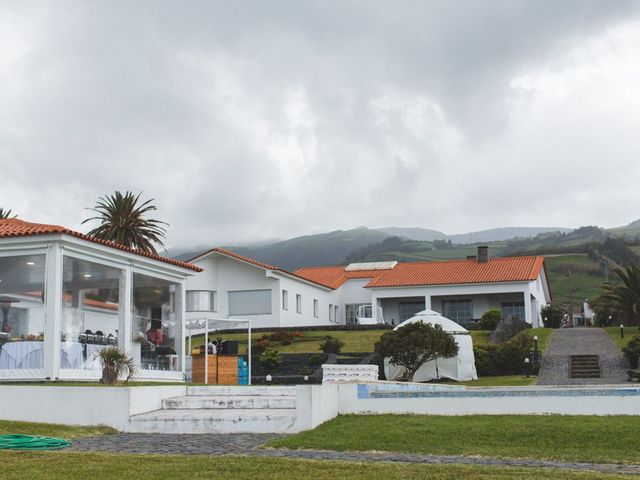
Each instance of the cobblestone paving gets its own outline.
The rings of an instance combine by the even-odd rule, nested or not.
[[[366,462],[373,462],[377,461],[407,463],[434,464],[450,464],[555,468],[606,473],[616,473],[640,476],[640,465],[605,464],[519,459],[505,459],[486,457],[428,455],[380,452],[341,452],[321,450],[302,450],[260,449],[261,445],[270,440],[282,436],[274,434],[184,435],[127,434],[119,434],[77,439],[69,450],[76,451],[106,452],[136,454],[168,454],[235,455],[303,459]]]
[[[627,363],[621,352],[604,331],[596,328],[571,328],[555,330],[550,338],[549,345],[543,359],[537,382],[540,385],[587,385],[627,383]],[[569,355],[583,355],[584,354],[599,355],[602,378],[592,379],[569,379]]]

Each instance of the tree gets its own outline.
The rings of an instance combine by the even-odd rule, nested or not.
[[[477,325],[478,330],[495,330],[495,329],[502,318],[502,311],[497,308],[490,308],[483,314]]]
[[[391,364],[405,368],[407,381],[412,381],[415,374],[422,365],[430,361],[440,358],[450,358],[458,354],[458,347],[452,334],[444,331],[440,325],[433,325],[421,322],[413,322],[382,335],[380,339],[375,345],[375,352],[384,357],[388,357]]]
[[[556,329],[562,327],[562,322],[564,318],[566,313],[564,309],[560,306],[552,303],[543,307],[541,311],[541,315],[544,321],[544,327]]]
[[[1,207],[0,208],[0,219],[5,219],[16,218],[17,216],[18,215],[13,215],[12,217],[12,210],[10,209],[5,209]]]
[[[603,286],[603,292],[595,301],[595,305],[609,305],[623,315],[630,323],[637,324],[640,316],[640,266],[634,263],[624,268],[618,267],[613,270],[623,283],[605,282]]]
[[[89,209],[99,215],[84,220],[82,224],[96,220],[100,222],[99,226],[90,231],[87,235],[100,239],[114,242],[132,248],[141,250],[149,253],[158,254],[154,244],[162,247],[166,231],[164,227],[167,223],[158,220],[144,218],[149,212],[157,210],[155,206],[151,204],[153,198],[139,204],[141,193],[136,195],[128,191],[123,194],[117,190],[114,194],[100,197],[95,207]]]

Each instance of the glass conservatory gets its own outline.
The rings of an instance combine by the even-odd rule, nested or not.
[[[131,355],[138,368],[137,380],[184,380],[184,280],[200,270],[193,265],[153,255],[141,254],[118,245],[98,241],[60,227],[29,223],[15,219],[0,221],[0,381],[37,380],[97,380],[101,378],[101,365],[97,354],[106,347],[115,346]]]

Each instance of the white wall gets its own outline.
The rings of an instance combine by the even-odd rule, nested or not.
[[[280,279],[280,287],[278,308],[280,308],[280,326],[285,327],[307,326],[320,325],[330,325],[328,304],[333,304],[333,291],[323,289],[302,281],[279,275],[275,273]],[[282,291],[283,289],[288,291],[288,310],[282,310]],[[302,310],[299,314],[296,309],[296,295],[301,294],[302,306]],[[318,318],[314,317],[313,312],[313,300],[318,299]]]

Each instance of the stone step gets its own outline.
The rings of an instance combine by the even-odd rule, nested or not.
[[[601,378],[601,373],[600,364],[598,355],[571,355],[569,359],[569,378],[580,378],[584,379],[591,378]]]
[[[225,395],[210,396],[200,395],[185,396],[163,399],[162,405],[163,409],[267,409],[295,409],[296,405],[296,397],[291,395],[282,396],[270,395],[243,395],[239,396]]]
[[[159,410],[130,417],[130,421],[127,430],[131,432],[141,433],[206,434],[239,433],[287,433],[293,426],[296,419],[296,409],[253,409],[235,410],[205,409],[183,409],[181,410]]]
[[[211,386],[187,386],[187,396],[296,396],[296,386],[223,386],[213,385]]]

